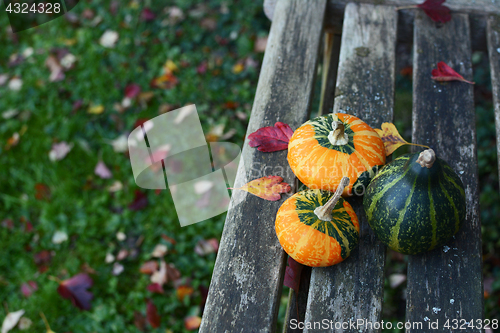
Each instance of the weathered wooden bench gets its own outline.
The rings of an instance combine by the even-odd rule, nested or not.
[[[325,95],[323,109],[355,114],[376,129],[384,122],[392,122],[395,86],[396,43],[399,34],[413,43],[413,142],[433,147],[459,174],[466,188],[467,206],[466,223],[446,249],[442,247],[428,253],[408,257],[407,280],[406,322],[423,324],[422,329],[410,328],[406,332],[429,331],[428,322],[439,320],[439,331],[454,331],[443,327],[447,319],[470,320],[483,319],[482,249],[479,214],[473,85],[454,82],[443,85],[432,80],[430,73],[438,61],[444,61],[468,79],[472,79],[471,49],[488,46],[498,131],[500,123],[500,21],[495,15],[500,15],[500,0],[448,0],[445,4],[452,9],[452,20],[444,24],[436,24],[420,10],[395,11],[396,6],[422,3],[416,0],[366,0],[349,3],[345,0],[279,0],[266,2],[268,15],[272,15],[272,24],[247,133],[251,133],[264,126],[273,126],[276,121],[286,122],[295,129],[309,118],[319,53],[325,31],[332,33],[325,47],[328,71],[324,85]],[[265,201],[244,191],[234,191],[223,233],[201,325],[200,332],[275,332],[287,257],[279,244],[274,231],[275,215],[284,199],[277,202]],[[285,325],[285,332],[297,331],[290,324],[293,319],[312,324],[331,320],[333,324],[361,320],[373,323],[381,323],[386,247],[377,240],[367,223],[360,199],[352,198],[361,226],[360,245],[347,260],[336,266],[306,270],[310,278],[302,278],[298,301],[291,291]],[[236,186],[265,175],[281,175],[287,183],[294,184],[296,179],[288,166],[286,152],[262,153],[244,143],[242,159],[246,169],[240,168],[236,181]],[[341,330],[338,326],[305,328],[303,332],[380,332],[380,328],[344,326]],[[467,328],[465,332],[479,332],[483,330]]]

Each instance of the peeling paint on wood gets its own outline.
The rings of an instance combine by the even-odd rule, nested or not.
[[[443,85],[431,79],[431,70],[438,61],[444,61],[467,79],[472,79],[472,72],[469,17],[464,14],[454,14],[451,21],[443,25],[437,25],[424,15],[415,15],[415,50],[422,49],[422,53],[414,52],[413,109],[413,142],[429,146],[455,170],[465,185],[467,211],[466,220],[462,228],[449,243],[446,248],[442,247],[420,255],[409,256],[407,291],[407,320],[411,322],[423,321],[426,316],[430,321],[438,320],[442,324],[448,319],[483,318],[483,300],[481,246],[481,236],[479,214],[474,102],[473,97],[473,86],[462,82],[453,82]],[[468,332],[480,332],[481,330],[468,329]],[[443,310],[433,312],[434,308]],[[445,331],[441,325],[440,331]],[[449,299],[455,300],[450,304]]]

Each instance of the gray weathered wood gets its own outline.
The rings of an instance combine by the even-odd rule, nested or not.
[[[374,127],[380,127],[382,122],[392,121],[394,100],[395,60],[397,13],[393,7],[350,3],[346,7],[340,53],[334,112],[343,112],[356,115]],[[313,268],[307,307],[306,323],[320,322],[324,319],[332,320],[334,326],[317,329],[305,329],[304,332],[338,332],[334,324],[365,319],[372,322],[380,322],[380,316],[383,291],[383,271],[385,260],[385,247],[376,238],[367,223],[362,204],[362,197],[348,199],[353,206],[360,221],[361,231],[359,247],[343,262],[334,266],[323,268]],[[380,331],[359,327],[357,330],[346,329],[342,332],[375,332]]]
[[[286,256],[277,240],[274,227],[276,213],[284,199],[276,202],[265,201],[244,191],[234,190],[229,208],[200,329],[200,332],[273,332],[276,328],[276,320],[281,293]],[[251,133],[263,126],[272,126],[277,121],[286,122],[294,129],[307,120],[315,78],[319,46],[321,41],[326,1],[308,0],[283,1],[278,2],[268,41],[247,133]],[[265,175],[281,175],[287,183],[293,184],[295,178],[288,165],[286,158],[286,151],[271,153],[263,153],[249,147],[247,138],[244,144],[235,186],[239,187],[249,181]]]
[[[488,17],[487,35],[488,45],[488,49],[490,64],[491,81],[492,87],[495,117],[497,140],[497,154],[500,171],[500,18],[496,16]]]
[[[472,45],[473,50],[486,50],[486,41],[485,37],[486,23],[486,13],[500,14],[500,0],[449,0],[444,4],[454,11],[466,12],[472,14],[470,18]],[[341,33],[342,23],[346,4],[350,2],[379,4],[401,6],[419,4],[425,0],[330,0],[327,3],[327,7],[325,19],[325,30]],[[415,14],[420,11],[416,9],[409,9],[405,10],[401,10],[398,26],[398,43],[411,43],[413,39],[413,19]],[[264,0],[264,11],[268,18],[272,20],[276,0]]]
[[[438,61],[444,61],[467,79],[472,80],[471,52],[468,15],[462,14],[454,14],[452,20],[439,27],[425,15],[421,14],[415,17],[413,105],[413,142],[429,146],[457,172],[465,186],[467,210],[466,220],[463,227],[447,245],[423,254],[409,256],[407,275],[407,320],[411,322],[423,322],[425,331],[429,330],[428,324],[439,319],[439,332],[451,332],[443,326],[448,319],[468,320],[483,318],[482,261],[479,209],[473,86],[462,82],[439,83],[431,79],[431,71]],[[482,330],[468,328],[466,332],[478,332]],[[415,329],[406,332],[421,332]]]

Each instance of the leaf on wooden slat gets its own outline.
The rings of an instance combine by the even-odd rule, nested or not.
[[[263,127],[252,133],[248,136],[249,142],[250,147],[257,147],[258,150],[264,152],[272,152],[287,149],[289,140],[293,134],[293,130],[291,129],[289,125],[281,122],[276,122],[274,126]]]
[[[475,84],[475,83],[467,80],[462,76],[455,71],[444,62],[443,63],[442,61],[437,63],[437,69],[433,69],[431,75],[432,75],[431,79],[438,81],[460,81],[465,82],[471,84]]]
[[[282,177],[278,176],[266,176],[253,180],[239,188],[229,188],[234,189],[243,190],[255,195],[266,200],[273,201],[277,201],[281,199],[281,193],[288,193],[291,189],[290,185],[284,182]]]
[[[422,145],[410,143],[402,138],[394,124],[386,122],[381,125],[381,129],[374,129],[380,137],[385,146],[386,156],[390,155],[398,148],[404,145],[411,145],[420,146],[424,147],[429,148],[429,147]]]
[[[288,265],[286,268],[284,280],[284,285],[292,289],[297,293],[298,293],[299,289],[301,273],[304,266],[295,261],[292,257],[288,257]]]
[[[417,5],[404,6],[396,8],[397,10],[413,8],[419,8],[423,10],[434,22],[439,22],[444,23],[450,21],[451,19],[450,9],[442,4],[447,0],[427,0],[421,4]]]

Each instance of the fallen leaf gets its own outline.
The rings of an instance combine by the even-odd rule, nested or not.
[[[239,188],[229,188],[234,189],[243,190],[269,201],[276,201],[281,199],[281,193],[288,193],[291,189],[290,185],[284,182],[282,177],[278,176],[266,176],[253,180]]]
[[[201,318],[198,316],[189,316],[184,319],[184,325],[187,330],[195,330],[199,328],[201,324]]]
[[[374,129],[380,137],[385,147],[386,156],[390,155],[398,148],[404,145],[413,145],[427,147],[422,145],[414,144],[408,142],[401,137],[397,129],[394,124],[386,122],[381,125],[381,129]]]
[[[126,135],[124,134],[122,134],[116,139],[110,142],[112,146],[114,151],[119,153],[128,151],[128,139]]]
[[[165,256],[168,251],[168,249],[166,245],[162,244],[157,244],[154,249],[151,255],[152,257],[161,258]]]
[[[60,59],[60,63],[64,69],[64,70],[68,70],[72,68],[77,59],[73,54],[69,53],[65,55]]]
[[[304,266],[295,261],[292,257],[288,257],[288,266],[286,267],[284,281],[284,285],[287,286],[292,289],[293,289],[297,294],[299,290],[301,273]]]
[[[467,80],[462,76],[455,71],[444,62],[442,62],[442,61],[437,63],[437,69],[433,69],[431,75],[432,75],[431,79],[438,81],[460,81],[465,82],[470,84],[474,84],[475,83]]]
[[[175,239],[172,238],[164,234],[162,234],[161,237],[166,241],[172,244],[173,245],[177,244],[176,243]]]
[[[115,262],[113,266],[112,273],[115,276],[117,276],[121,274],[124,270],[124,266],[121,264],[117,262]]]
[[[107,190],[110,192],[117,192],[123,189],[123,185],[120,181],[116,180],[113,184],[108,187]]]
[[[114,262],[115,260],[115,256],[111,253],[107,253],[105,257],[105,263],[109,263],[107,264]]]
[[[442,4],[447,0],[427,0],[423,3],[416,6],[420,8],[435,22],[440,22],[444,23],[451,20],[450,9]]]
[[[141,13],[141,19],[144,21],[150,21],[154,20],[156,16],[152,10],[148,8],[144,8]]]
[[[155,78],[150,82],[150,86],[153,88],[167,89],[171,89],[175,87],[178,83],[179,82],[177,78],[171,73],[165,73],[159,77]]]
[[[159,327],[161,323],[161,319],[159,315],[156,307],[153,302],[149,299],[147,301],[147,308],[146,313],[147,319],[149,323],[153,328],[157,328]]]
[[[1,333],[6,333],[8,332],[16,326],[22,316],[24,315],[25,311],[22,309],[17,311],[8,313],[3,322],[1,330]]]
[[[205,74],[207,70],[208,66],[207,62],[205,61],[203,61],[199,64],[201,65],[198,65],[197,69],[197,73],[200,74]]]
[[[69,144],[67,142],[63,141],[59,143],[53,143],[52,148],[49,153],[49,158],[52,162],[61,160],[70,152],[73,147],[73,143]]]
[[[86,290],[91,287],[94,281],[85,273],[81,273],[76,275],[69,279],[62,281],[59,285],[57,289],[58,292],[63,298],[70,299],[73,304],[77,307],[82,310],[90,310],[91,306],[91,301],[93,297],[92,293]]]
[[[129,253],[130,252],[126,249],[121,249],[118,253],[116,257],[116,260],[119,261],[123,260],[128,257]]]
[[[56,82],[61,81],[65,78],[63,65],[62,66],[56,56],[52,55],[49,55],[45,61],[45,66],[49,69],[51,73],[49,77],[49,81],[52,82]]]
[[[245,67],[243,63],[237,62],[239,63],[237,63],[233,66],[232,71],[234,74],[238,74],[242,72],[243,71]]]
[[[42,251],[33,255],[35,265],[37,265],[40,272],[46,271],[45,270],[49,267],[47,267],[51,260],[52,256],[51,252],[47,250]]]
[[[401,274],[395,273],[397,274],[391,274],[389,277],[390,287],[392,288],[396,288],[404,282],[406,281],[406,276],[405,274]]]
[[[194,290],[192,287],[184,285],[182,285],[176,288],[176,295],[178,299],[178,300],[182,302],[186,296],[189,296],[193,294]]]
[[[8,110],[3,112],[2,114],[2,118],[5,119],[9,119],[14,117],[18,115],[19,113],[19,111],[15,109],[10,109]]]
[[[9,77],[8,74],[0,74],[0,86],[2,86],[6,83],[7,83]]]
[[[49,187],[45,184],[41,183],[37,183],[36,185],[35,183],[35,197],[38,201],[39,200],[49,201],[51,197],[51,191]]]
[[[105,109],[103,105],[99,104],[100,105],[90,105],[87,111],[90,114],[101,114],[103,113]]]
[[[208,240],[200,239],[196,245],[194,250],[198,255],[203,256],[211,253],[215,253],[218,251],[219,245],[219,244],[217,240],[218,239],[212,238]]]
[[[31,280],[27,282],[26,282],[21,285],[21,291],[23,295],[27,298],[29,298],[37,289],[38,291],[38,286],[36,282]]]
[[[288,149],[288,143],[293,134],[293,130],[291,129],[289,125],[281,122],[276,122],[274,126],[263,127],[252,133],[248,136],[249,142],[250,147],[257,147],[258,150],[264,152],[271,152]]]
[[[68,236],[66,232],[62,231],[56,231],[53,236],[52,239],[52,243],[56,244],[60,244],[68,240]]]
[[[169,59],[165,62],[164,67],[165,74],[166,73],[172,73],[178,70],[178,69],[177,65],[171,60]]]
[[[108,179],[112,177],[112,173],[111,172],[102,160],[98,162],[94,170],[94,173],[98,176],[103,179]]]
[[[167,264],[166,267],[166,282],[170,281],[174,282],[179,280],[181,276],[180,271],[172,264]]]
[[[164,291],[161,285],[157,283],[150,283],[152,284],[148,285],[147,290],[153,293],[157,293],[162,294],[164,293]]]
[[[9,81],[8,85],[9,89],[13,91],[18,91],[22,88],[23,82],[20,78],[16,77],[14,77]]]
[[[121,231],[120,231],[116,233],[116,237],[118,241],[122,241],[126,240],[127,237],[125,233]]]
[[[144,209],[148,204],[148,199],[146,195],[146,194],[139,190],[136,190],[135,193],[133,203],[129,204],[128,208],[133,211],[136,211]]]
[[[25,330],[29,329],[32,325],[32,321],[28,318],[27,317],[23,317],[19,320],[18,327],[21,330]]]
[[[18,132],[15,132],[7,141],[6,146],[5,144],[5,149],[8,150],[13,147],[17,145],[19,143],[20,137],[20,136]]]
[[[167,282],[167,266],[164,260],[161,260],[159,270],[153,272],[150,279],[151,282],[159,284],[160,286],[164,286],[162,285]]]
[[[254,47],[254,51],[258,53],[261,53],[265,51],[268,39],[268,36],[263,36],[265,37],[258,37],[255,42]]]
[[[132,99],[136,97],[140,94],[141,90],[140,86],[136,84],[130,84],[125,87],[125,96],[128,98]]]
[[[107,30],[101,37],[99,41],[100,44],[104,47],[109,48],[113,48],[118,40],[119,36],[120,35],[116,32],[111,30]]]
[[[144,262],[140,268],[140,272],[144,274],[152,274],[158,270],[158,265],[157,261],[155,261],[151,260],[151,261]]]

